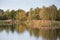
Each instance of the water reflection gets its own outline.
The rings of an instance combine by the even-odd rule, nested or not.
[[[31,36],[33,36],[33,35],[38,38],[39,37],[41,36],[42,38],[42,40],[55,40],[59,39],[60,40],[60,30],[58,29],[52,30],[54,29],[48,30],[44,30],[40,29],[42,30],[38,29],[40,30],[36,29],[28,28],[30,29],[28,29]]]
[[[34,36],[34,38],[37,38],[37,40],[56,40],[59,39],[60,40],[60,29],[56,29],[52,30],[54,29],[48,30],[36,29],[30,28],[28,27],[24,24],[19,24],[17,25],[9,25],[11,26],[5,25],[1,25],[0,27],[0,31],[1,33],[4,29],[5,30],[7,34],[8,33],[11,31],[13,34],[14,32],[15,31],[20,34],[21,33],[22,34],[23,33],[27,33],[25,31],[29,32],[29,35],[26,35],[31,37]],[[28,38],[27,40],[29,40]],[[33,40],[32,38],[31,40]],[[1,37],[1,36],[0,35],[0,37]],[[42,39],[41,38],[42,36]]]
[[[16,31],[19,33],[23,33],[26,29],[26,25],[24,24],[18,24],[18,26],[16,26]]]
[[[57,40],[57,31],[55,30],[41,30],[41,32],[40,33],[43,38],[43,40]]]

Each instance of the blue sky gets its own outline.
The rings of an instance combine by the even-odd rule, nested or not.
[[[56,8],[60,8],[60,0],[0,0],[0,9],[7,10],[8,9],[12,10],[13,9],[17,10],[18,9],[22,9],[27,11],[31,8],[33,8],[40,7],[40,9],[43,5],[47,7],[50,5],[54,4],[58,7]]]

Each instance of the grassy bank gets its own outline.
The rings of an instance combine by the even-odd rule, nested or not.
[[[13,20],[14,21],[10,20],[0,20],[0,25],[5,25],[10,24],[10,25],[14,23],[18,24],[22,24],[20,23],[25,24],[29,27],[29,26],[32,27],[38,27],[36,28],[41,27],[60,27],[60,21],[50,20],[29,20],[25,21]]]
[[[60,27],[60,21],[50,20],[30,20],[32,21],[27,21],[27,25],[29,26],[38,27]]]

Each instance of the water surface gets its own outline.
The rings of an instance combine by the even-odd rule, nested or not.
[[[27,26],[22,24],[17,25],[19,26],[13,25],[10,26],[8,25],[9,26],[5,25],[0,26],[0,40],[60,40],[60,29],[56,29],[44,30],[39,29],[27,28]]]

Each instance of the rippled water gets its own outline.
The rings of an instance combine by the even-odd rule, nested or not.
[[[60,29],[56,29],[52,30],[54,29],[47,30],[35,29],[26,27],[26,25],[19,24],[18,26],[14,25],[15,26],[10,26],[4,25],[6,26],[0,26],[0,40],[60,40]]]

